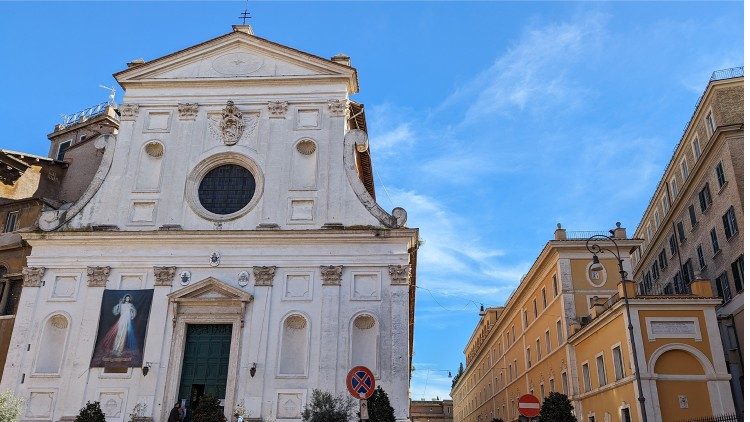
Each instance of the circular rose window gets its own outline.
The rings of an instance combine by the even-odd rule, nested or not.
[[[253,197],[256,187],[256,181],[251,172],[243,166],[232,164],[224,164],[209,170],[201,180],[198,189],[198,199],[201,205],[209,212],[220,215],[229,215],[239,211],[249,204]]]

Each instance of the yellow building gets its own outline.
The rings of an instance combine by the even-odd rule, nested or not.
[[[466,369],[456,381],[451,394],[454,401],[454,420],[461,421],[519,420],[517,398],[528,393],[543,399],[552,391],[562,392],[571,398],[577,418],[585,422],[608,421],[640,421],[638,386],[633,356],[638,355],[639,370],[648,421],[680,421],[686,418],[723,414],[733,412],[732,402],[714,308],[720,301],[714,298],[708,281],[693,282],[694,295],[676,296],[636,296],[632,281],[627,283],[630,312],[626,313],[618,262],[614,255],[603,251],[597,255],[601,265],[597,266],[586,246],[586,239],[593,234],[610,235],[617,244],[623,258],[642,241],[638,239],[628,239],[624,228],[618,227],[609,233],[587,232],[569,234],[558,225],[554,239],[547,243],[527,274],[504,306],[485,310],[465,349]],[[627,314],[632,317],[634,342],[630,342]],[[600,238],[597,243],[615,250],[609,239]],[[623,271],[631,272],[629,260],[623,260]]]

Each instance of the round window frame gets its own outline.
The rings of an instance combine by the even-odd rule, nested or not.
[[[594,287],[599,288],[605,285],[607,281],[607,272],[606,268],[602,263],[602,269],[600,273],[602,274],[601,279],[601,283],[597,284],[591,279],[591,266],[594,264],[593,261],[587,265],[586,270],[586,278],[590,285]]]
[[[228,221],[236,219],[245,215],[257,205],[263,193],[264,185],[264,176],[256,162],[248,156],[232,152],[224,152],[207,157],[198,163],[189,174],[186,181],[185,194],[189,205],[194,212],[205,219],[213,221]],[[199,197],[199,187],[201,182],[208,172],[222,165],[238,165],[246,169],[251,173],[255,180],[255,190],[249,202],[244,207],[239,210],[229,214],[217,214],[207,210],[200,202]]]

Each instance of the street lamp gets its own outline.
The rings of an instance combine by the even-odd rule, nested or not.
[[[605,269],[599,260],[598,254],[604,251],[611,253],[617,259],[621,281],[623,285],[623,296],[625,307],[629,336],[633,354],[634,366],[638,392],[638,400],[640,404],[641,418],[643,422],[647,422],[647,418],[645,406],[645,398],[643,394],[642,384],[640,374],[636,346],[630,312],[627,286],[626,285],[628,273],[623,269],[623,260],[620,253],[619,246],[612,236],[600,235],[592,235],[586,242],[586,247],[589,252],[593,254],[592,262],[589,268],[589,272],[596,273],[600,272]],[[597,241],[610,241],[616,248],[613,250],[607,247],[602,247]],[[617,223],[618,229],[621,223]]]

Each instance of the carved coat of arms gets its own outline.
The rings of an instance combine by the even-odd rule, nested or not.
[[[229,100],[226,106],[222,111],[220,126],[221,135],[224,143],[227,145],[235,145],[241,138],[245,128],[245,124],[242,117],[242,114],[238,108],[234,105],[233,101]]]

